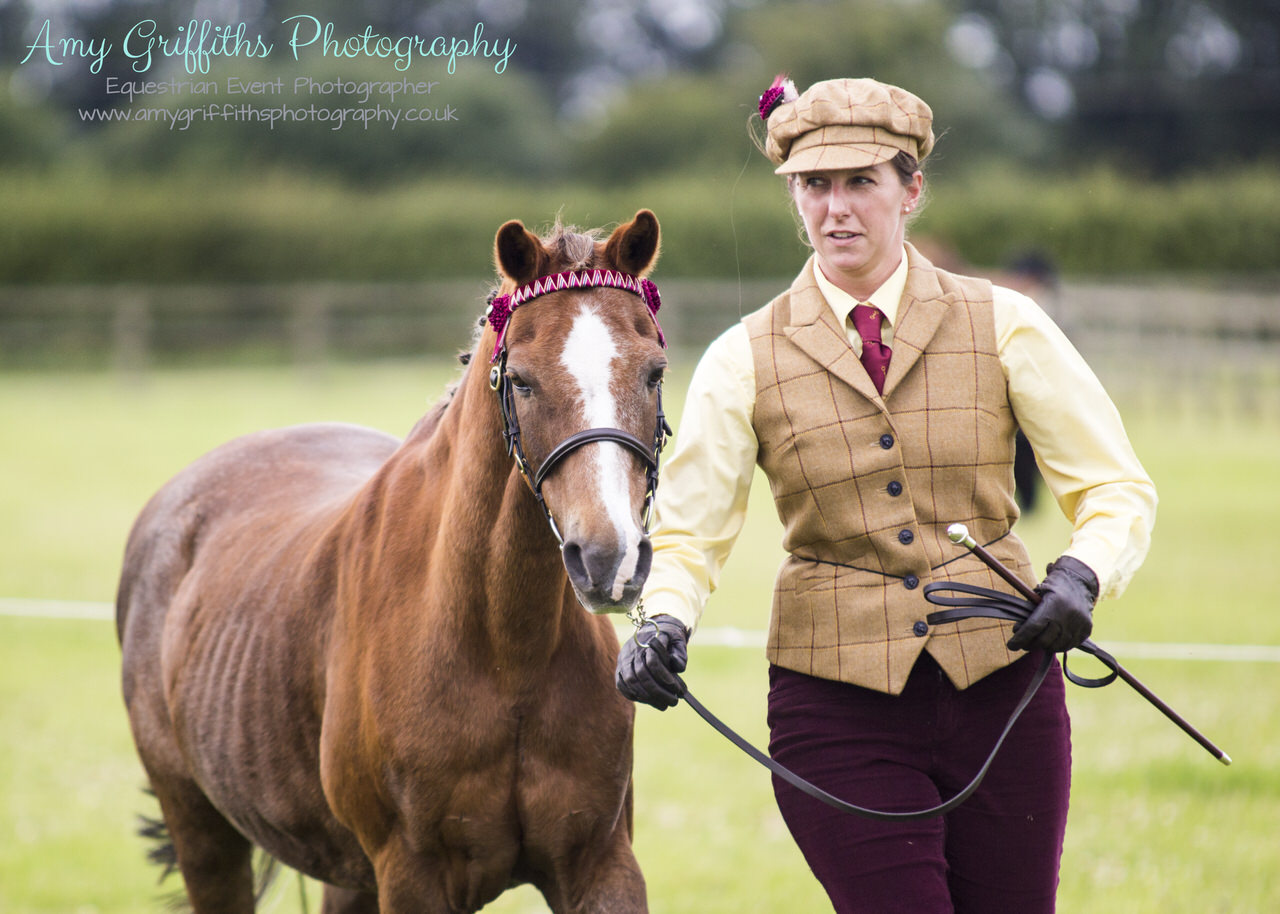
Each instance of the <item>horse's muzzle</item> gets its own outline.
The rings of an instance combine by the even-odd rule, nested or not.
[[[621,547],[593,542],[580,542],[572,538],[565,542],[562,552],[565,568],[580,601],[589,610],[596,613],[629,611],[638,601],[652,564],[652,548],[648,536],[643,536],[638,541]]]

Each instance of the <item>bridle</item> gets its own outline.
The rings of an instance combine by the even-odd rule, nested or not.
[[[506,370],[507,354],[505,336],[510,316],[519,307],[540,296],[559,291],[598,288],[616,288],[636,294],[642,298],[658,332],[659,342],[665,348],[665,338],[655,315],[661,304],[657,288],[651,281],[616,270],[587,269],[561,272],[538,278],[519,287],[512,293],[492,298],[484,318],[498,335],[491,360],[490,387],[498,394],[506,449],[540,506],[559,545],[564,546],[563,536],[542,494],[542,485],[555,468],[571,453],[588,444],[609,441],[623,446],[638,456],[646,467],[647,488],[642,517],[643,531],[648,534],[658,485],[659,456],[672,430],[666,419],[662,404],[662,384],[658,382],[656,427],[651,444],[624,430],[611,427],[588,428],[570,435],[553,447],[536,470],[531,467],[523,449],[520,425],[515,405],[513,382]]]

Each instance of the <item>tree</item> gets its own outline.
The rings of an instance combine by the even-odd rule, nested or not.
[[[1127,166],[1164,174],[1217,162],[1251,159],[1280,145],[1280,1],[1268,0],[1079,0],[1055,3],[1030,0],[968,0],[952,28],[951,41],[975,71],[988,73],[1016,88],[1022,106],[1042,119],[1061,125],[1063,141],[1076,160],[1121,156]]]

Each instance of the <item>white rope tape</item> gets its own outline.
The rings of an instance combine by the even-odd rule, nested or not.
[[[1149,642],[1107,642],[1104,646],[1109,652],[1126,659],[1180,660],[1195,661],[1280,663],[1280,645],[1171,643]],[[113,604],[103,602],[0,598],[0,616],[101,621],[114,621],[115,611]],[[691,643],[699,646],[762,649],[766,643],[766,631],[729,627],[700,628]],[[634,630],[629,624],[623,623],[617,626],[620,638],[629,637]]]
[[[0,615],[20,617],[51,619],[114,620],[115,612],[113,604],[100,602],[9,598],[0,598]]]

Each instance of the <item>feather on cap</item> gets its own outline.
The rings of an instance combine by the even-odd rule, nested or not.
[[[759,97],[758,108],[761,119],[767,121],[771,113],[781,104],[794,101],[798,98],[799,94],[794,83],[786,74],[777,74],[770,87]]]

